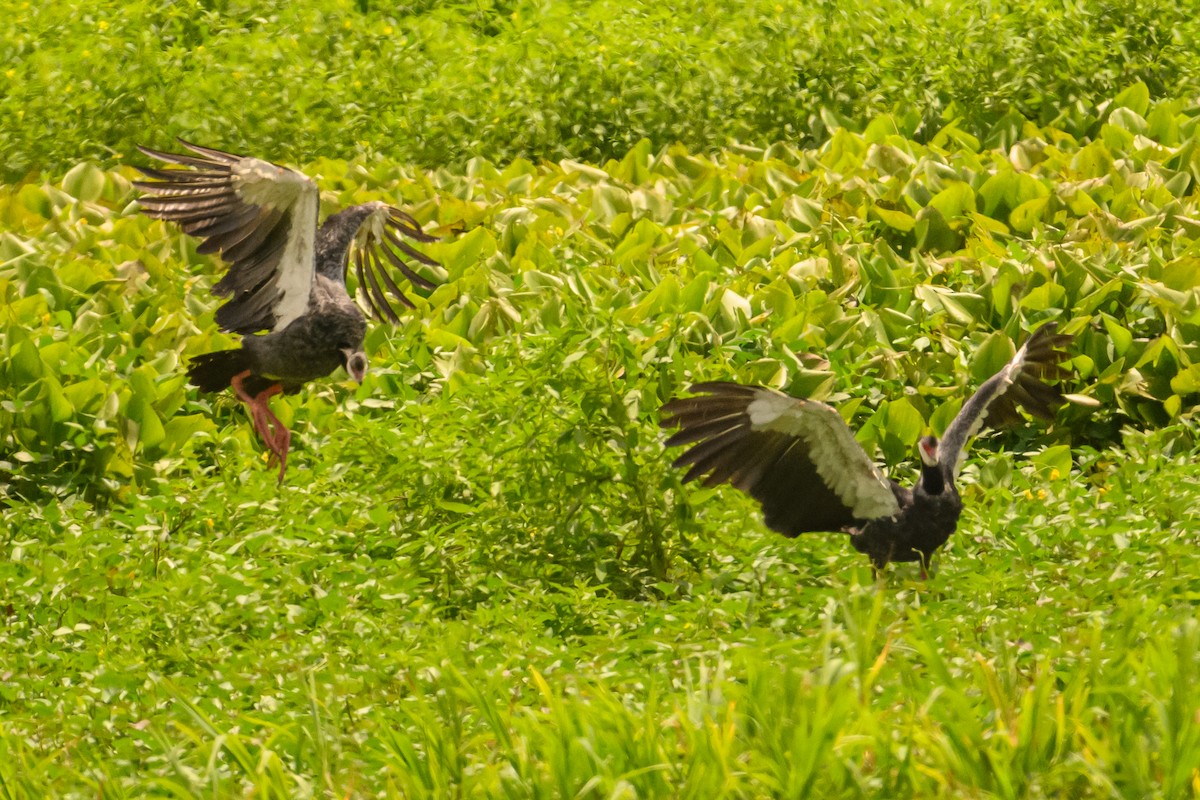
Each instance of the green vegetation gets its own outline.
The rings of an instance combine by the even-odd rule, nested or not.
[[[421,0],[407,4],[214,0],[39,3],[16,0],[16,27],[0,35],[0,98],[0,181],[48,168],[64,171],[81,158],[132,157],[134,142],[177,134],[259,154],[268,143],[274,157],[303,163],[317,157],[352,158],[367,153],[431,167],[459,164],[477,154],[504,164],[513,158],[602,160],[621,156],[644,136],[659,147],[678,142],[701,154],[729,142],[822,141],[838,126],[858,127],[880,112],[897,112],[904,130],[926,140],[951,121],[993,146],[1023,117],[1081,136],[1096,133],[1106,114],[1095,109],[1127,86],[1142,81],[1155,96],[1186,97],[1200,94],[1200,62],[1194,57],[1200,22],[1190,6],[1165,0],[1119,0],[1018,3],[884,0],[846,2],[578,0]]]
[[[314,11],[283,5],[252,19],[233,3],[41,7],[0,37],[14,91],[0,94],[6,174],[41,174],[0,189],[0,797],[1111,797],[1200,796],[1200,476],[1194,407],[1200,388],[1200,119],[1193,104],[1195,22],[1174,8],[982,7],[835,6],[643,9],[612,25],[615,5],[431,5],[394,18],[365,4]],[[280,160],[298,154],[332,207],[379,197],[406,207],[443,240],[429,248],[450,276],[394,329],[372,328],[368,379],[357,387],[338,374],[274,405],[295,433],[287,483],[280,488],[234,398],[197,395],[184,384],[186,358],[231,343],[212,323],[218,265],[175,229],[137,214],[132,170],[81,158],[128,153],[134,137],[162,146],[171,133]],[[926,424],[939,431],[1024,332],[1051,318],[1074,336],[1072,402],[1053,427],[1034,423],[977,440],[963,472],[964,519],[928,583],[902,565],[877,584],[863,559],[836,535],[789,541],[764,531],[755,504],[734,491],[681,487],[656,421],[659,405],[695,380],[733,377],[836,402],[866,446],[904,479]],[[801,92],[779,63],[827,69]],[[514,48],[536,35],[546,62]]]

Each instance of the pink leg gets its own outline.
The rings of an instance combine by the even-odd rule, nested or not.
[[[282,391],[282,385],[276,383],[254,396],[249,395],[244,386],[244,380],[252,374],[248,369],[234,376],[230,384],[238,396],[247,406],[256,430],[271,454],[271,461],[278,457],[281,463],[279,480],[283,481],[287,452],[290,445],[290,433],[276,416],[270,411],[269,398]]]
[[[290,448],[291,435],[289,431],[269,408],[269,399],[283,390],[281,384],[276,383],[258,394],[254,399],[255,407],[261,409],[265,421],[273,430],[271,439],[268,445],[272,453],[272,462],[276,456],[280,462],[279,482],[283,481],[286,469],[287,456]]]
[[[280,454],[280,469],[278,481],[282,484],[286,467],[288,453],[290,449],[291,434],[289,430],[281,425],[280,430],[279,437],[276,441],[277,452]]]
[[[264,406],[249,395],[244,386],[244,380],[251,374],[249,369],[233,377],[231,385],[241,400],[246,403],[256,430],[268,448],[275,454],[275,434],[272,430],[264,412]],[[271,413],[266,409],[267,414]]]

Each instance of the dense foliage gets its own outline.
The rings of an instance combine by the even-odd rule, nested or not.
[[[385,12],[364,1],[351,6],[199,4],[26,6],[0,38],[3,170],[23,179],[0,190],[0,797],[1147,797],[1200,796],[1200,488],[1194,405],[1200,392],[1200,124],[1194,103],[1196,22],[1167,4],[869,4],[694,4],[436,3]],[[320,181],[326,210],[377,197],[404,206],[443,239],[428,248],[449,275],[396,329],[372,327],[368,380],[356,387],[339,373],[273,405],[296,432],[287,483],[279,488],[240,405],[185,386],[185,359],[232,342],[212,325],[218,264],[176,230],[138,214],[131,169],[107,161],[171,133],[280,160],[297,156]],[[963,470],[964,519],[928,583],[901,565],[878,582],[841,536],[785,540],[763,530],[755,503],[733,491],[681,487],[656,422],[660,403],[700,378],[753,380],[836,402],[869,451],[905,480],[925,426],[938,431],[1029,330],[1052,318],[1073,335],[1071,401],[1053,426],[1032,423],[978,439]]]
[[[331,161],[313,163],[332,206],[379,196],[403,203],[444,240],[429,247],[450,275],[394,333],[376,326],[368,341],[374,368],[361,388],[330,380],[276,406],[298,430],[289,483],[277,491],[242,412],[229,399],[198,397],[183,384],[182,360],[228,340],[213,329],[210,286],[219,269],[178,232],[137,214],[127,174],[80,164],[55,183],[17,186],[0,196],[5,353],[0,420],[8,487],[3,563],[2,784],[34,795],[76,784],[125,791],[426,796],[595,796],[927,795],[940,789],[1015,797],[1192,791],[1197,756],[1196,487],[1192,417],[1196,376],[1195,125],[1177,103],[1152,103],[1141,86],[1119,97],[1095,141],[1023,125],[1005,150],[989,150],[953,126],[920,145],[886,116],[813,150],[737,148],[712,159],[643,143],[603,168],[570,161],[420,172]],[[971,387],[1011,354],[1010,338],[1050,317],[1074,334],[1075,402],[1049,431],[1033,426],[980,441],[965,472],[968,513],[931,586],[908,587],[903,569],[879,590],[858,558],[833,536],[789,542],[763,536],[752,503],[731,493],[680,488],[654,420],[661,401],[700,377],[738,377],[837,400],[866,445],[891,464],[907,462],[926,422],[940,430]]]
[[[645,142],[602,169],[571,161],[538,167],[520,160],[501,170],[476,159],[466,172],[403,173],[386,166],[370,171],[329,160],[314,165],[338,206],[391,191],[445,239],[429,248],[450,274],[393,339],[381,328],[372,334],[383,368],[358,391],[366,414],[390,415],[396,395],[432,395],[450,403],[460,393],[491,392],[498,373],[511,369],[503,388],[529,397],[532,429],[553,403],[580,409],[597,442],[617,441],[632,463],[652,430],[653,410],[693,378],[727,376],[772,383],[802,394],[835,397],[889,462],[906,460],[926,420],[939,430],[958,409],[967,379],[982,380],[1009,356],[1024,327],[1056,317],[1075,338],[1076,403],[1055,435],[1079,442],[1113,442],[1123,421],[1161,426],[1190,408],[1200,382],[1196,348],[1200,226],[1193,186],[1197,125],[1172,102],[1151,104],[1143,86],[1121,95],[1099,139],[1082,143],[1057,130],[1026,127],[1006,151],[988,150],[953,126],[923,146],[898,134],[892,117],[879,117],[860,135],[841,130],[824,148],[732,151],[713,161],[672,147],[655,154]],[[216,272],[185,237],[137,214],[127,178],[84,163],[69,172],[60,186],[27,184],[1,200],[0,211],[11,230],[0,243],[8,352],[0,433],[13,451],[7,468],[43,489],[117,491],[172,468],[215,430],[208,400],[189,395],[179,361],[228,341],[212,331],[207,288]],[[331,395],[315,390],[295,404],[299,421],[330,425]],[[221,454],[200,449],[198,468],[221,466]],[[189,262],[194,276],[178,281],[178,262]]]
[[[502,164],[516,157],[598,161],[620,156],[643,137],[658,147],[678,142],[701,154],[728,142],[823,141],[836,126],[859,127],[877,113],[896,111],[904,131],[925,140],[951,121],[993,146],[1019,118],[1054,125],[1076,136],[1095,134],[1106,115],[1099,104],[1138,81],[1156,96],[1185,97],[1200,93],[1200,71],[1193,44],[1200,39],[1200,22],[1189,5],[1160,0],[1116,0],[1025,3],[873,0],[784,3],[777,0],[632,2],[628,0],[456,0],[399,4],[323,0],[313,3],[186,0],[171,2],[34,3],[16,0],[15,22],[0,35],[0,119],[0,179],[14,180],[32,170],[65,169],[80,158],[131,157],[135,142],[178,134],[257,152],[269,142],[276,157],[305,162],[319,156],[351,158],[365,151],[425,166],[457,165],[478,154]]]

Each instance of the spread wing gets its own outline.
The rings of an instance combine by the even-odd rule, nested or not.
[[[219,309],[215,319],[224,330],[244,334],[265,330],[279,331],[303,314],[308,306],[314,275],[314,248],[320,199],[315,184],[303,174],[259,159],[231,154],[178,140],[193,154],[166,153],[138,146],[145,155],[180,168],[159,169],[138,167],[148,179],[134,184],[148,195],[138,200],[146,215],[175,222],[186,232],[203,240],[197,249],[204,254],[217,253],[230,265],[226,274],[213,288],[217,296],[230,297]]]
[[[694,384],[690,390],[699,396],[673,399],[663,407],[662,427],[681,429],[667,440],[667,446],[694,445],[674,462],[676,466],[690,466],[684,481],[703,477],[705,487],[727,482],[755,498],[762,505],[767,526],[788,536],[813,531],[836,531],[871,519],[896,515],[900,509],[890,481],[875,467],[837,411],[824,403],[791,397],[770,389],[724,382]]]
[[[414,304],[392,275],[394,269],[412,285],[423,290],[433,290],[437,284],[408,265],[415,261],[440,281],[446,277],[438,262],[411,245],[408,240],[423,243],[436,241],[437,237],[425,233],[417,220],[405,212],[380,202],[372,202],[349,208],[328,218],[318,234],[317,271],[327,278],[345,283],[352,265],[359,293],[368,311],[377,319],[397,323],[400,319],[392,300],[412,309]]]
[[[1066,377],[1070,372],[1060,364],[1068,355],[1058,347],[1069,344],[1073,336],[1056,334],[1057,324],[1050,321],[1038,329],[1002,369],[982,384],[966,403],[948,427],[938,446],[938,457],[940,462],[951,466],[953,475],[957,476],[968,442],[987,424],[998,425],[1020,420],[1018,405],[1033,415],[1051,422],[1057,410],[1064,402],[1061,391],[1048,383]]]

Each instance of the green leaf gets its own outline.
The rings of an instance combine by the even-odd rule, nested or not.
[[[18,192],[18,196],[25,208],[37,216],[48,219],[54,214],[54,208],[49,195],[45,188],[26,183]]]
[[[1102,318],[1109,337],[1112,342],[1115,353],[1119,356],[1123,356],[1128,352],[1133,340],[1133,336],[1132,332],[1122,325],[1114,318],[1106,314]]]
[[[1002,332],[996,331],[987,337],[979,347],[975,350],[970,363],[970,372],[972,377],[977,383],[981,383],[997,373],[1012,359],[1016,351],[1015,346],[1011,338]]]
[[[901,397],[887,403],[883,416],[885,432],[908,444],[915,443],[920,437],[924,428],[924,420],[921,415],[907,398]]]
[[[1080,178],[1104,178],[1114,171],[1114,161],[1109,151],[1101,141],[1094,141],[1079,150],[1072,160],[1071,166],[1078,174]]]
[[[90,162],[81,162],[74,167],[63,177],[63,188],[67,193],[80,200],[87,202],[93,202],[99,199],[104,192],[107,180],[106,173],[95,164]]]
[[[883,208],[877,205],[871,206],[871,213],[889,227],[906,233],[912,230],[916,221],[911,215],[901,211]]]
[[[64,394],[60,383],[52,376],[46,376],[41,380],[46,390],[46,400],[49,410],[51,419],[55,422],[62,422],[74,416],[74,408]]]
[[[1173,394],[1164,401],[1163,405],[1164,411],[1173,419],[1177,419],[1182,408],[1182,399],[1178,394]]]
[[[1115,107],[1128,109],[1141,116],[1146,115],[1150,102],[1150,92],[1145,83],[1138,81],[1116,95],[1112,102]]]
[[[937,209],[945,217],[950,219],[967,215],[976,210],[975,192],[968,183],[957,181],[951,183],[931,199],[929,205]]]
[[[163,442],[166,436],[165,430],[161,420],[151,405],[141,396],[131,399],[127,417],[137,424],[137,440],[144,450],[154,448]]]
[[[1054,283],[1044,283],[1030,290],[1020,301],[1021,307],[1029,310],[1042,311],[1057,307],[1067,292],[1063,287]]]
[[[1072,466],[1072,451],[1070,445],[1056,445],[1045,449],[1031,458],[1032,463],[1037,467],[1039,477],[1043,480],[1059,480],[1067,478],[1070,474]]]
[[[939,436],[943,435],[953,420],[957,415],[964,401],[961,397],[949,399],[939,405],[932,415],[929,421],[930,428]]]
[[[435,502],[438,508],[460,514],[474,514],[477,510],[474,506],[460,502],[441,499],[437,499]]]
[[[1185,369],[1179,371],[1170,381],[1171,390],[1177,395],[1189,395],[1200,393],[1200,364],[1193,364]],[[1176,416],[1177,411],[1171,415]]]
[[[163,442],[168,449],[175,450],[180,449],[190,442],[194,437],[202,433],[210,433],[215,431],[216,427],[212,420],[205,414],[193,414],[191,415],[177,415],[167,420],[163,427]]]
[[[35,343],[19,330],[12,329],[8,335],[13,382],[18,385],[35,383],[44,373],[45,366]]]
[[[958,249],[962,243],[962,237],[950,228],[945,218],[937,208],[931,205],[924,208],[917,214],[914,229],[917,249],[923,252],[949,252]]]
[[[435,255],[451,275],[458,275],[496,252],[496,242],[491,232],[483,228],[476,228],[462,236],[440,245],[437,249]]]
[[[1049,199],[1045,197],[1040,197],[1022,203],[1014,209],[1009,219],[1009,223],[1013,230],[1027,234],[1031,232],[1038,222],[1042,221]]]
[[[1003,165],[980,186],[978,194],[982,201],[982,212],[989,216],[996,216],[998,210],[1002,208],[1012,208],[1012,198],[1016,196],[1019,190],[1016,174],[1010,166]]]

